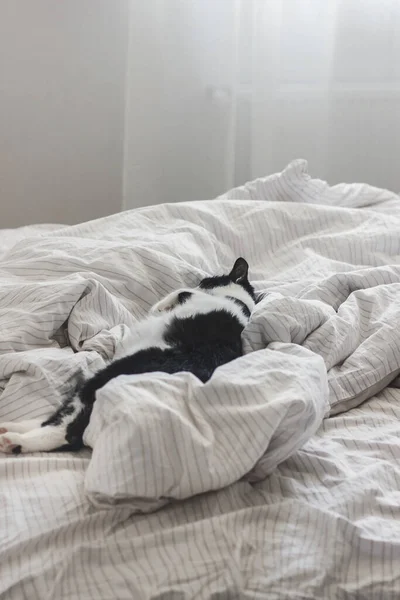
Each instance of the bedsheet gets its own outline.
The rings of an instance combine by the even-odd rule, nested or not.
[[[227,598],[398,598],[400,587],[400,468],[399,392],[396,378],[399,353],[397,348],[400,204],[397,195],[365,185],[330,186],[308,176],[305,161],[296,161],[280,174],[255,181],[216,200],[139,209],[78,226],[69,227],[18,242],[3,255],[1,265],[0,420],[45,416],[58,402],[76,370],[91,371],[111,357],[124,334],[158,297],[178,286],[195,284],[200,277],[229,265],[237,255],[246,255],[257,289],[267,293],[265,303],[247,350],[285,339],[289,345],[301,343],[324,358],[330,380],[331,412],[311,439],[265,478],[245,479],[216,491],[173,503],[150,515],[134,514],[130,505],[101,510],[87,501],[84,481],[91,458],[90,452],[0,458],[0,598],[86,598]],[[297,315],[311,302],[315,322],[300,340],[303,323]],[[335,360],[325,347],[340,348]],[[378,340],[379,353],[370,355]],[[369,359],[372,371],[365,372]]]
[[[18,242],[29,237],[30,237],[65,227],[65,226],[54,224],[46,224],[42,224],[23,226],[16,229],[0,229],[0,257],[13,246]]]

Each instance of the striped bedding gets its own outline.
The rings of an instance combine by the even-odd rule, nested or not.
[[[93,372],[113,356],[124,335],[157,299],[179,286],[195,285],[202,276],[227,268],[238,255],[247,257],[256,289],[266,293],[243,336],[246,355],[217,374],[208,393],[191,376],[122,378],[105,386],[85,436],[93,452],[0,456],[0,599],[174,599],[399,598],[400,583],[400,393],[398,388],[400,303],[400,203],[397,195],[362,184],[330,186],[308,176],[305,161],[294,161],[280,174],[257,180],[211,201],[166,205],[135,210],[77,226],[34,230],[12,241],[8,233],[0,244],[0,422],[47,416],[61,400],[76,372]],[[297,402],[311,409],[312,420],[285,419]],[[168,452],[172,438],[177,441],[173,460]],[[273,412],[275,402],[288,411]]]

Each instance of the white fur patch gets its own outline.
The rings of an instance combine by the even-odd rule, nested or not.
[[[19,446],[21,453],[25,453],[45,451],[51,451],[67,443],[65,439],[65,430],[64,426],[44,426],[22,433],[9,431],[0,435],[0,451],[7,453],[12,453],[13,449]]]

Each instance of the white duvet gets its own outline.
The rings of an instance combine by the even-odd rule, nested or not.
[[[256,288],[267,293],[243,335],[246,356],[218,370],[205,386],[190,375],[123,377],[107,385],[99,395],[86,437],[94,452],[0,458],[0,498],[2,522],[0,529],[0,590],[4,598],[180,598],[398,598],[400,587],[400,470],[396,464],[400,454],[399,393],[395,385],[400,366],[399,326],[400,322],[400,203],[396,194],[363,185],[331,186],[307,176],[305,161],[295,161],[281,174],[258,180],[213,201],[160,206],[132,211],[85,224],[33,235],[4,250],[0,270],[0,421],[47,416],[58,404],[77,370],[92,372],[113,356],[126,332],[163,295],[179,286],[195,285],[200,277],[227,269],[238,255],[246,256]]]

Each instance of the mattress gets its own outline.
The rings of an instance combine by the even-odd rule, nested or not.
[[[95,451],[0,455],[0,597],[9,600],[91,599],[174,599],[398,598],[400,593],[400,392],[399,388],[400,352],[396,336],[400,321],[400,204],[398,195],[362,184],[332,186],[308,175],[305,161],[294,161],[283,172],[257,180],[214,200],[142,208],[76,226],[9,232],[1,240],[0,347],[0,421],[45,417],[57,406],[76,371],[92,371],[113,356],[123,336],[158,298],[177,287],[194,285],[202,276],[223,270],[240,254],[247,258],[255,287],[266,295],[244,334],[245,360],[280,352],[289,358],[300,351],[316,357],[324,365],[323,402],[318,423],[302,439],[302,421],[294,422],[277,438],[269,438],[257,457],[249,452],[262,438],[263,430],[232,447],[225,465],[217,454],[220,472],[242,460],[244,466],[230,483],[189,487],[185,495],[174,494],[163,504],[140,510],[135,499],[98,505],[88,493],[88,473],[97,484],[103,468],[136,470],[138,457],[130,450],[114,464],[104,453],[96,456],[100,414],[95,413],[89,440]],[[272,466],[264,466],[283,437],[302,441]],[[238,402],[234,427],[240,427],[244,408]],[[286,399],[294,389],[283,383]],[[145,463],[149,478],[153,472],[151,463]],[[293,375],[286,369],[286,383]]]

